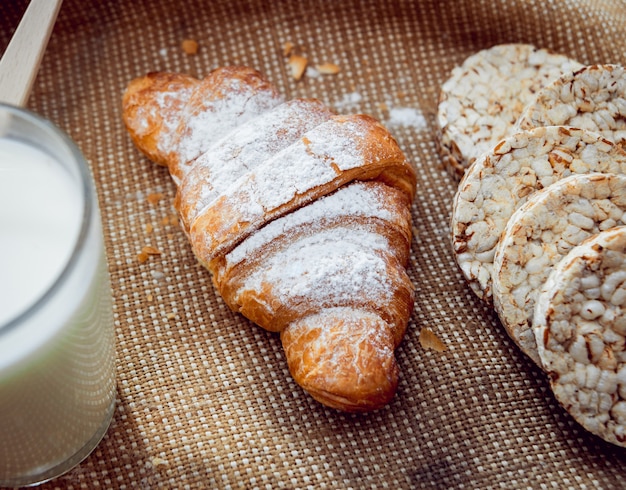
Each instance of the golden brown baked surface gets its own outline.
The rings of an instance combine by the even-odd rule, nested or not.
[[[178,187],[175,203],[196,258],[212,273],[214,285],[230,307],[269,331],[280,332],[291,375],[319,402],[346,411],[367,411],[381,408],[392,399],[399,381],[394,352],[405,332],[413,306],[413,287],[406,272],[412,232],[410,206],[415,193],[416,173],[389,132],[377,120],[365,115],[336,115],[317,100],[299,99],[284,104],[277,91],[257,70],[234,66],[215,69],[201,80],[170,73],[152,73],[130,82],[122,100],[124,121],[134,143],[147,157],[167,166]]]

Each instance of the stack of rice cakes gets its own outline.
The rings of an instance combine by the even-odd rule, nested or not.
[[[473,293],[495,308],[504,329],[522,351],[546,372],[557,400],[585,429],[611,443],[626,447],[626,71],[621,65],[583,65],[564,56],[526,44],[504,44],[478,52],[452,71],[450,78],[442,85],[438,115],[438,140],[445,167],[460,180],[451,215],[451,238],[455,258]]]

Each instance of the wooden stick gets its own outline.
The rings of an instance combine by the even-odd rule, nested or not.
[[[17,106],[25,106],[27,102],[57,16],[61,6],[62,0],[31,0],[4,54],[0,60],[0,101]]]

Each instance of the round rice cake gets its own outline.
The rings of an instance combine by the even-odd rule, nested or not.
[[[540,90],[535,99],[525,109],[517,122],[520,129],[551,125],[565,125],[588,129],[599,133],[611,141],[621,145],[626,145],[626,69],[619,65],[608,64],[604,65],[590,65],[573,72],[564,74]]]
[[[580,68],[584,65],[567,57],[527,44],[502,44],[477,52],[453,69],[448,80],[443,83],[440,93],[437,117],[439,147],[446,168],[455,178],[460,178],[477,157],[494,146],[498,141],[514,132],[514,126],[523,110],[533,99],[538,90],[563,74]]]
[[[512,215],[495,250],[492,279],[494,307],[506,331],[524,353],[540,365],[535,337],[531,328],[536,297],[555,265],[574,247],[587,238],[604,230],[626,224],[626,175],[593,173],[589,174],[576,174],[562,179],[535,194]]]
[[[626,174],[626,151],[608,141],[598,134],[585,130],[560,126],[548,126],[520,132],[506,138],[495,147],[478,158],[472,166],[468,168],[460,183],[454,198],[450,222],[452,243],[455,258],[473,292],[488,303],[492,303],[491,276],[495,247],[512,214],[536,192],[571,174],[583,174],[595,172]]]
[[[611,443],[626,447],[626,227],[621,226],[601,232],[575,247],[555,266],[537,298],[533,321],[533,330],[536,338],[539,357],[550,378],[551,387],[558,401],[584,428]]]

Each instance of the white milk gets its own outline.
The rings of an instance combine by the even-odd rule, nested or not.
[[[105,433],[111,419],[115,400],[114,337],[110,287],[104,254],[100,219],[95,196],[88,196],[92,210],[85,216],[84,184],[78,171],[63,167],[59,161],[33,146],[5,137],[0,137],[0,485],[19,485],[43,481],[67,471],[90,453]],[[70,160],[74,154],[65,150]]]
[[[73,251],[80,229],[82,218],[82,199],[75,184],[54,159],[42,151],[14,140],[0,138],[0,326],[28,308],[52,285],[67,263]]]

